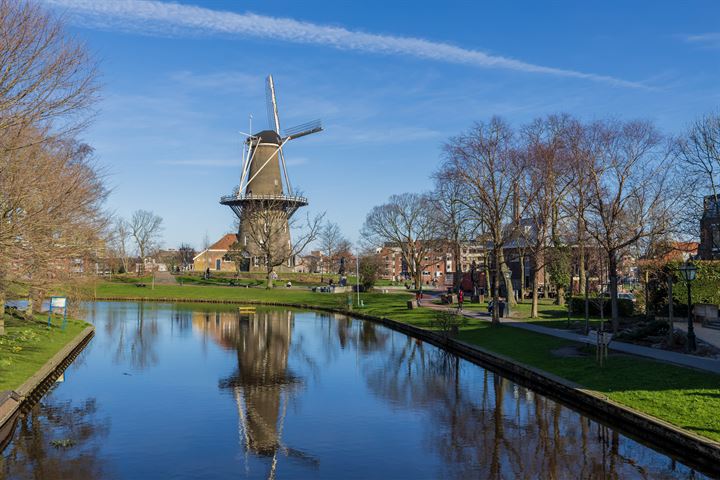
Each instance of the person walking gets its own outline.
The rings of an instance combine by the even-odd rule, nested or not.
[[[499,318],[503,318],[504,317],[505,307],[505,303],[504,299],[501,298],[499,301],[498,307],[499,311]]]
[[[420,290],[419,289],[416,293],[416,303],[419,308],[421,305],[421,301],[422,295]]]
[[[459,289],[458,292],[458,310],[461,311],[462,311],[463,307],[464,295],[464,293],[462,289]]]

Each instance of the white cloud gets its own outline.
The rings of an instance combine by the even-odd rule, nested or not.
[[[595,81],[623,87],[646,88],[643,84],[603,75],[539,65],[501,56],[491,55],[479,50],[468,49],[445,43],[430,41],[418,38],[382,35],[349,30],[341,27],[320,25],[291,19],[265,16],[249,13],[243,14],[152,0],[44,0],[48,4],[63,9],[69,13],[71,19],[81,26],[156,34],[176,35],[188,32],[218,34],[262,38],[304,44],[325,46],[342,50],[350,50],[391,55],[397,55],[484,68],[502,69]]]
[[[262,76],[232,71],[200,74],[189,71],[179,71],[170,75],[171,80],[182,85],[192,88],[230,91],[244,91],[250,89],[257,89],[263,85],[264,79]]]
[[[156,162],[161,165],[184,166],[216,167],[223,168],[228,168],[230,167],[240,169],[242,165],[242,159],[233,160],[211,159],[192,159],[188,160],[164,160]]]
[[[701,34],[693,35],[688,35],[684,37],[685,41],[689,43],[699,44],[699,45],[711,48],[720,48],[720,32],[714,32],[710,33]]]

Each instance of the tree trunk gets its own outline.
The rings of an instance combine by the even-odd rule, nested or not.
[[[271,267],[267,269],[267,276],[266,274],[267,281],[266,288],[269,289],[273,288],[273,275],[274,269]]]
[[[491,279],[490,270],[488,265],[487,258],[484,262],[485,282],[485,291],[487,296],[490,297],[492,293],[491,288]]]
[[[584,318],[585,316],[584,331],[585,335],[588,335],[589,331],[589,277],[585,276],[584,295],[584,302],[585,312]]]
[[[422,267],[416,263],[414,275],[414,279],[415,289],[418,290],[422,288]]]
[[[565,287],[561,286],[557,287],[556,295],[556,299],[555,304],[561,306],[565,303]]]
[[[531,314],[531,318],[538,318],[539,314],[538,307],[539,299],[537,286],[538,280],[538,271],[534,269],[532,279],[532,293]]]
[[[644,286],[645,308],[645,312],[646,320],[650,320],[650,314],[649,291],[648,285],[649,281],[649,272],[646,267],[644,274]]]
[[[619,326],[619,317],[617,297],[618,292],[617,285],[617,263],[616,252],[613,250],[608,253],[608,273],[610,285],[611,317],[613,333],[617,333]]]
[[[522,303],[524,299],[526,287],[525,282],[525,255],[521,254],[519,257],[520,265],[520,302]]]
[[[5,295],[4,291],[0,291],[0,335],[4,335],[5,333]]]
[[[586,273],[586,263],[585,240],[585,225],[583,213],[584,209],[584,199],[581,194],[579,201],[578,209],[577,228],[578,261],[579,287],[579,294],[585,294],[586,283],[585,279]]]
[[[493,295],[492,323],[492,324],[496,326],[500,324],[499,315],[499,288],[502,275],[501,269],[500,256],[498,249],[494,249],[494,270],[495,276],[492,295]]]
[[[515,299],[513,286],[509,268],[504,258],[504,254],[501,249],[499,254],[501,271],[507,294],[507,301],[508,305],[513,306],[517,305]],[[508,273],[508,275],[505,274]]]
[[[460,242],[456,239],[453,246],[453,254],[455,262],[455,268],[454,285],[456,289],[460,288],[463,279],[461,259],[461,253]]]
[[[668,276],[668,315],[669,313],[668,338],[667,340],[670,347],[673,343],[673,327],[674,329],[673,316],[674,303],[673,296],[673,280],[672,276]]]

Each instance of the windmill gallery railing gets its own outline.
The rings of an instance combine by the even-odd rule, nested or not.
[[[245,200],[255,201],[260,200],[260,201],[264,200],[270,202],[276,201],[276,202],[300,204],[306,205],[308,201],[306,197],[294,195],[274,194],[251,194],[227,195],[221,197],[221,204],[225,204],[237,202],[241,202]]]

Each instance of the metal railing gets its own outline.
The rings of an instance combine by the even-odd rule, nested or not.
[[[242,194],[238,195],[229,195],[221,197],[221,203],[227,203],[248,200],[257,200],[276,201],[294,203],[303,203],[307,204],[308,202],[307,198],[302,196],[292,196],[281,194]]]

